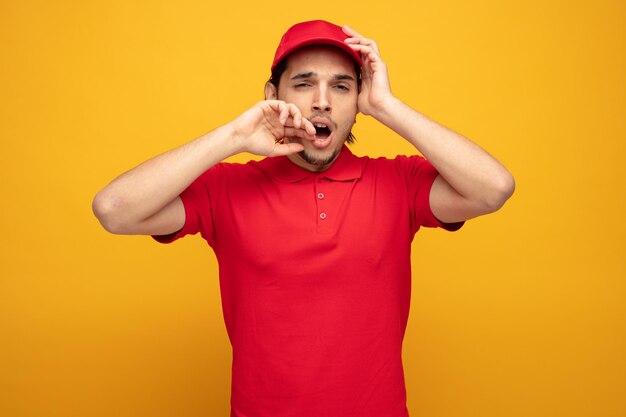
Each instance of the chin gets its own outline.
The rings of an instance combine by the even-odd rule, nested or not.
[[[329,165],[335,160],[341,151],[343,146],[343,142],[341,143],[334,143],[324,149],[320,149],[313,146],[305,146],[304,150],[299,152],[298,155],[307,163],[315,166],[322,167]]]
[[[312,165],[318,166],[322,167],[327,165],[334,161],[342,148],[339,148],[332,151],[320,153],[318,152],[311,152],[304,150],[297,154],[306,162]]]

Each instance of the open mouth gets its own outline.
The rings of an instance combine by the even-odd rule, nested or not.
[[[332,134],[334,127],[333,123],[328,119],[324,117],[314,117],[309,119],[315,128],[316,132],[315,136],[317,140],[323,140],[329,138]]]
[[[319,123],[315,123],[314,125],[316,132],[315,136],[319,139],[324,139],[331,135],[331,130],[326,125]]]

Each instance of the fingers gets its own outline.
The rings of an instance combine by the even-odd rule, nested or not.
[[[298,108],[293,104],[278,100],[265,100],[260,104],[263,106],[269,106],[270,110],[270,113],[266,113],[266,116],[273,118],[277,112],[279,123],[284,126],[289,122],[292,126],[300,128],[302,121],[302,116]]]
[[[278,112],[278,121],[282,127],[272,133],[275,137],[276,145],[283,145],[282,139],[287,137],[298,138],[306,140],[315,140],[316,130],[311,121],[303,117],[297,106],[293,104],[278,100],[266,100],[266,103],[272,108],[272,112],[275,116]],[[279,152],[278,154],[282,155],[301,151],[299,143],[297,146],[285,148],[281,146],[277,146],[272,152]],[[274,126],[275,129],[279,126]],[[275,150],[280,148],[280,151]]]
[[[372,46],[361,44],[348,44],[351,48],[357,51],[365,58],[373,63],[378,63],[382,61],[378,52]]]
[[[287,133],[287,129],[291,127],[295,128],[299,130],[304,134],[309,136],[308,138],[314,137],[316,133],[316,130],[312,123],[307,118],[300,117],[300,122],[298,126],[296,123],[296,119],[288,118],[284,125],[285,126],[285,130]]]
[[[284,136],[287,137],[295,137],[308,140],[314,140],[315,138],[315,134],[311,134],[308,132],[302,129],[298,129],[290,127],[285,127],[284,132]]]
[[[286,127],[293,127],[297,129],[303,128],[309,135],[314,136],[316,131],[312,123],[307,119],[303,117],[298,107],[294,104],[278,100],[265,100],[271,106],[273,110],[278,112],[279,122]]]
[[[347,25],[343,25],[342,28],[343,32],[347,35],[351,37],[357,35],[357,32],[349,26]]]
[[[296,143],[275,143],[274,149],[272,151],[269,155],[271,157],[288,155],[302,151],[305,147],[303,145]]]
[[[375,41],[364,37],[358,33],[353,29],[346,25],[344,25],[342,29],[343,29],[344,33],[350,37],[344,41],[348,44],[352,45],[356,44],[368,46],[372,48],[379,56],[380,54],[378,47]]]
[[[302,117],[300,112],[298,108],[293,104],[287,103],[283,101],[278,101],[279,112],[279,120],[282,125],[286,125],[288,120],[290,120],[294,127],[299,128],[302,122]]]
[[[344,42],[354,50],[360,53],[363,60],[362,73],[362,77],[364,80],[372,78],[373,73],[380,69],[384,68],[384,62],[382,61],[378,47],[375,41],[365,38],[353,29],[344,24],[343,29],[344,33],[349,36]]]

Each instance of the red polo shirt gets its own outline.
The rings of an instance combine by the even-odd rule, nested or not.
[[[430,163],[418,156],[374,159],[354,156],[346,146],[328,171],[316,173],[299,168],[285,157],[269,158],[244,164],[221,163],[205,172],[181,194],[187,219],[182,230],[170,236],[154,236],[157,241],[168,243],[185,235],[200,232],[214,250],[219,263],[221,293],[225,323],[233,350],[231,407],[232,417],[408,417],[401,355],[402,343],[409,312],[411,285],[410,247],[414,235],[421,226],[457,229],[463,224],[443,225],[433,216],[429,204],[429,191],[437,173]]]

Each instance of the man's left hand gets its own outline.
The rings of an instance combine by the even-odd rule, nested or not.
[[[361,90],[358,97],[358,108],[361,113],[375,117],[383,111],[387,102],[394,99],[390,86],[387,68],[386,64],[382,61],[378,47],[375,41],[365,38],[345,24],[342,29],[348,37],[345,41],[350,47],[361,54],[363,62],[361,76]]]

